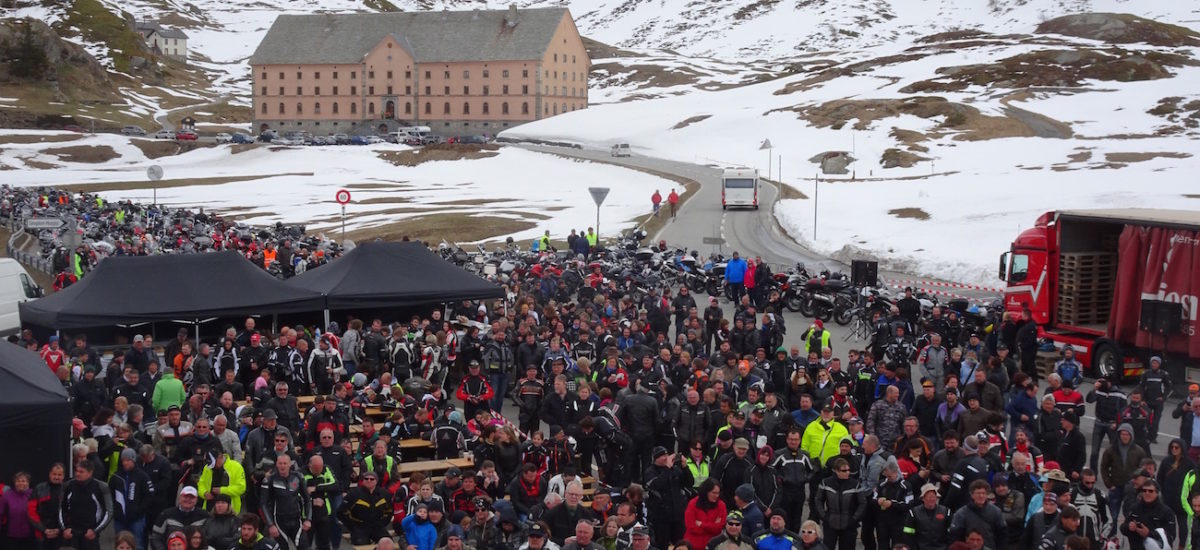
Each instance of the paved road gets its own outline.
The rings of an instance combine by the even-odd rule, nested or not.
[[[727,255],[736,250],[744,257],[760,256],[777,270],[794,266],[797,262],[804,263],[812,273],[824,268],[849,273],[849,265],[815,252],[784,233],[774,219],[771,207],[775,204],[777,193],[775,186],[766,183],[759,187],[760,209],[721,210],[720,168],[639,155],[627,157],[612,157],[608,151],[539,145],[520,145],[525,148],[571,157],[653,170],[691,179],[700,183],[700,189],[680,207],[676,219],[667,224],[652,240],[664,239],[672,246],[678,245],[707,254],[718,250],[716,246],[702,243],[704,238],[719,236],[726,241],[720,251]],[[880,270],[879,277],[888,280],[936,280],[906,273]],[[995,297],[995,293],[955,288],[954,293],[985,302]],[[652,190],[647,190],[647,207]]]

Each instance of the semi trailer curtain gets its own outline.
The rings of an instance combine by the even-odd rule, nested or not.
[[[1188,230],[1130,225],[1124,228],[1119,241],[1117,278],[1109,323],[1109,333],[1119,342],[1157,351],[1164,350],[1200,358],[1200,325],[1197,321],[1198,296],[1200,292],[1200,233]],[[1141,300],[1173,302],[1182,304],[1181,331],[1164,335],[1140,330]]]

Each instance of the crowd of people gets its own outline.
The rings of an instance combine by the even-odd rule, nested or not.
[[[38,218],[73,220],[79,235],[79,243],[73,247],[53,230],[40,230],[38,255],[51,262],[56,290],[69,286],[95,267],[98,262],[108,256],[167,254],[235,250],[255,264],[281,278],[289,277],[332,260],[342,253],[337,242],[306,234],[304,226],[287,226],[281,223],[268,228],[253,228],[204,211],[145,204],[130,201],[108,202],[97,194],[71,192],[45,187],[13,187],[0,185],[0,217],[17,221]]]
[[[15,342],[39,352],[70,393],[75,414],[71,461],[48,467],[48,480],[31,487],[29,474],[17,474],[0,498],[5,548],[100,548],[100,534],[112,530],[119,550],[337,548],[343,541],[385,549],[677,550],[878,549],[1098,549],[1119,538],[1133,550],[1172,548],[1195,536],[1200,487],[1193,489],[1200,450],[1200,386],[1170,412],[1164,408],[1172,383],[1156,360],[1127,395],[1106,379],[1083,385],[1080,365],[1067,350],[1042,389],[1027,338],[1034,326],[1027,311],[946,347],[941,309],[924,318],[909,295],[876,321],[877,336],[865,349],[836,350],[822,322],[789,333],[780,310],[745,299],[727,309],[684,288],[653,290],[638,304],[596,279],[587,300],[521,294],[507,302],[462,302],[394,322],[354,319],[321,327],[228,326],[219,342],[192,342],[186,330],[160,346],[136,335],[129,349],[104,362],[83,333],[42,343],[26,330]],[[429,476],[400,468],[420,458],[402,442],[426,439],[434,459],[470,458],[470,465]],[[1181,418],[1180,435],[1160,462],[1150,455],[1162,414]],[[914,334],[929,342],[909,358],[890,360],[883,343]],[[1097,418],[1090,439],[1079,428],[1085,413]],[[390,411],[377,426],[367,408]],[[557,277],[550,264],[530,276]]]

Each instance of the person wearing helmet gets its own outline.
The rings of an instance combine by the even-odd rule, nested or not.
[[[481,372],[481,366],[478,360],[471,360],[468,365],[468,374],[464,376],[456,393],[456,397],[464,402],[464,417],[473,418],[478,410],[490,410],[489,402],[495,395],[494,390],[488,380]]]

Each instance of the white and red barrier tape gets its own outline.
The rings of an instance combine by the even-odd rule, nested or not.
[[[912,286],[916,291],[925,292],[923,293],[954,298],[958,298],[970,300],[978,299],[951,292],[926,288],[917,285],[911,284],[887,283],[888,286],[894,289],[902,289],[908,286]]]
[[[891,280],[887,282],[893,285],[898,284],[902,286],[931,286],[960,289],[1001,293],[1005,292],[1003,288],[988,287],[984,286],[959,283],[921,280]]]

